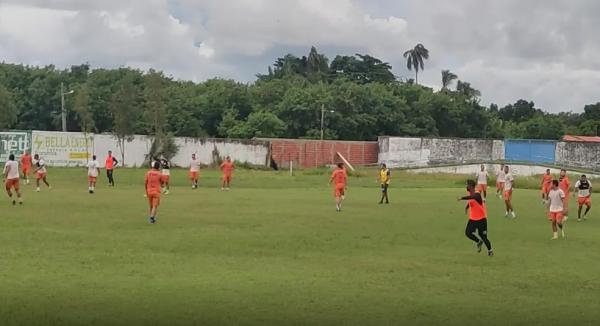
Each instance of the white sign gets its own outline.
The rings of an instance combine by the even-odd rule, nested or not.
[[[52,132],[32,131],[32,153],[40,155],[46,162],[49,166],[82,166],[86,165],[93,147],[93,135],[88,133],[87,137],[82,133],[72,133]]]

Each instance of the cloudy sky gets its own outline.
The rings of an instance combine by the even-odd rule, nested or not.
[[[431,56],[420,79],[425,84],[439,88],[441,69],[450,69],[482,91],[485,105],[491,102],[504,105],[522,98],[534,101],[537,106],[549,111],[581,111],[585,104],[600,101],[600,39],[597,35],[600,28],[600,1],[586,0],[316,0],[0,0],[0,61],[38,65],[54,64],[61,67],[87,62],[94,67],[110,67],[129,66],[144,69],[152,67],[160,69],[177,78],[199,81],[214,77],[234,78],[241,81],[253,81],[256,73],[265,72],[268,65],[285,53],[306,54],[312,44],[331,57],[337,54],[369,53],[391,63],[397,76],[413,77],[406,67],[401,53],[421,41],[430,51]]]

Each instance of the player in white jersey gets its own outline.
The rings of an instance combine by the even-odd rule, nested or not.
[[[3,174],[5,181],[5,188],[8,195],[11,200],[13,205],[16,205],[16,201],[13,197],[12,189],[17,194],[17,198],[20,204],[23,203],[21,194],[20,189],[20,179],[19,163],[15,159],[14,154],[10,154],[9,158],[4,167]]]
[[[485,166],[482,164],[480,167],[480,172],[479,170],[476,174],[477,182],[476,191],[482,193],[483,195],[484,201],[487,196],[488,180],[488,175],[486,170],[485,172]]]
[[[92,160],[88,162],[87,166],[88,170],[88,193],[93,194],[95,190],[98,175],[99,175],[100,168],[100,164],[97,160],[97,156],[93,154]]]
[[[501,164],[499,169],[496,173],[496,194],[498,198],[502,199],[503,197],[504,186],[505,180],[505,174],[504,169],[505,165]]]
[[[583,216],[583,219],[586,220],[586,217],[590,210],[592,205],[591,204],[592,185],[591,181],[587,179],[586,175],[582,175],[580,179],[576,182],[575,187],[577,191],[578,201],[578,221],[581,221],[582,217],[581,214],[582,208],[585,204],[586,210]]]
[[[51,189],[51,187],[47,180],[47,173],[46,164],[44,160],[37,154],[34,155],[34,160],[36,179],[36,186],[37,186],[36,190],[38,193],[41,189],[40,188],[40,180],[44,182],[49,189]]]
[[[514,178],[510,170],[509,166],[504,166],[504,178],[503,195],[505,203],[506,210],[505,217],[509,217],[509,215],[514,219],[516,215],[513,208],[512,201],[512,197],[514,182]]]
[[[189,174],[192,184],[192,189],[196,189],[198,186],[198,182],[200,167],[200,161],[196,158],[196,154],[192,154],[192,158],[190,162],[190,167]]]
[[[567,220],[567,218],[564,213],[565,213],[565,207],[564,202],[567,198],[563,190],[559,188],[559,180],[552,180],[552,188],[548,194],[547,206],[549,214],[549,217],[552,223],[553,236],[552,238],[553,240],[558,239],[558,229],[560,228],[562,237],[565,238],[564,224]]]

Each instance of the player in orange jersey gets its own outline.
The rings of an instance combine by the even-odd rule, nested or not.
[[[464,200],[468,201],[465,211],[469,213],[469,219],[465,231],[465,235],[470,239],[476,243],[477,252],[481,252],[482,247],[484,243],[488,251],[488,256],[493,256],[493,252],[491,244],[487,236],[487,214],[484,199],[479,191],[476,191],[476,182],[473,180],[468,180],[467,183],[466,188],[469,195],[457,198],[458,201]],[[479,238],[474,234],[477,231]]]
[[[151,224],[156,223],[156,218],[158,207],[160,203],[160,199],[162,187],[162,182],[163,180],[161,172],[159,170],[161,166],[160,162],[156,161],[152,163],[152,169],[146,173],[145,179],[145,183],[146,197],[148,198],[150,215],[149,220]]]
[[[347,186],[347,174],[343,163],[337,163],[337,169],[334,170],[329,181],[329,184],[334,184],[334,191],[336,202],[336,211],[341,212],[342,207],[342,203],[344,199],[345,193]]]
[[[31,172],[32,162],[33,164],[32,158],[28,151],[25,151],[21,157],[20,161],[23,177],[25,180],[26,184],[30,184],[29,176]]]
[[[552,187],[553,176],[551,174],[551,170],[547,169],[545,174],[543,176],[541,182],[541,186],[542,204],[546,204],[548,199],[548,194],[550,191]]]
[[[559,182],[559,187],[564,193],[566,197],[565,201],[564,202],[564,220],[568,219],[569,207],[569,202],[571,190],[571,185],[570,180],[565,169],[561,169],[560,173]]]
[[[223,174],[222,177],[222,186],[221,190],[230,190],[230,186],[232,178],[232,174],[235,167],[229,156],[227,156],[225,161],[220,165]]]

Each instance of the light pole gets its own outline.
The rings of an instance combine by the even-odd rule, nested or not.
[[[325,108],[324,104],[322,104],[321,109],[321,122],[320,139],[323,140],[324,138],[324,122]],[[333,113],[336,111],[332,110],[327,110],[331,113]]]
[[[64,84],[65,83],[61,82],[61,110],[62,130],[64,132],[68,131],[67,130],[66,110],[65,105],[65,95],[68,95],[74,93],[74,90],[71,90],[65,93],[64,88]]]

